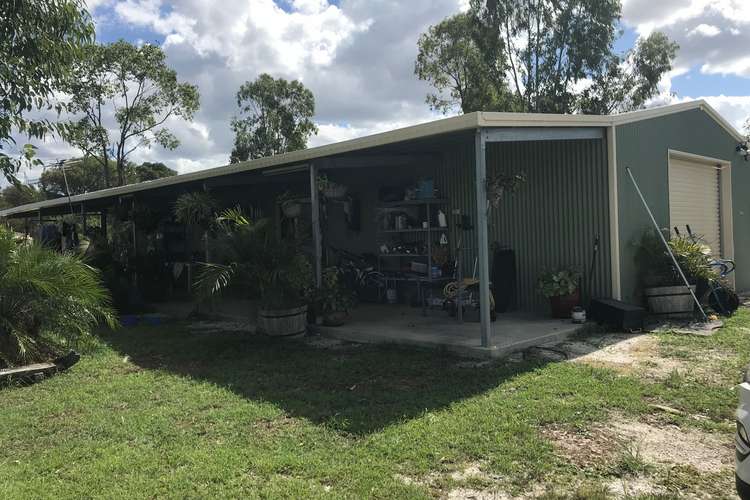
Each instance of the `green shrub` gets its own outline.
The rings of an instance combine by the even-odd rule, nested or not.
[[[554,271],[548,271],[543,273],[539,278],[537,284],[537,288],[541,294],[548,298],[553,297],[572,295],[579,287],[581,275],[577,270],[567,268]]]
[[[70,253],[60,254],[34,243],[19,242],[8,228],[0,226],[0,365],[11,365],[44,360],[60,353],[63,348],[73,346],[83,337],[89,335],[94,327],[102,321],[114,328],[117,324],[109,293],[102,284],[99,271],[85,263],[81,257]]]
[[[682,285],[683,283],[678,271],[675,267],[658,234],[654,229],[648,229],[642,236],[636,252],[636,261],[642,287],[649,287]],[[712,259],[709,248],[697,240],[682,236],[675,236],[668,239],[669,245],[676,259],[687,279],[692,284],[703,286],[711,279],[717,277],[711,266]]]

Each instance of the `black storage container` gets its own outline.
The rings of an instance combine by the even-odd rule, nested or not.
[[[507,312],[514,304],[516,297],[516,285],[517,281],[515,253],[511,248],[499,248],[494,251],[492,273],[491,280],[493,284],[496,312],[501,313]]]

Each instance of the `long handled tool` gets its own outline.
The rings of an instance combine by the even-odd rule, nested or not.
[[[600,236],[596,235],[594,242],[593,251],[591,262],[587,278],[587,287],[588,301],[589,305],[593,297],[593,280],[595,267],[599,250],[600,244]]]
[[[687,289],[692,297],[700,312],[704,322],[708,322],[708,318],[675,257],[659,226],[654,217],[652,212],[649,207],[629,166],[625,168],[641,200],[643,205],[649,216],[653,225],[672,261],[675,267],[678,271]]]

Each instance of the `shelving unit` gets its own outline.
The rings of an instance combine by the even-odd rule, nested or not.
[[[416,283],[420,302],[424,305],[424,298],[422,294],[422,284],[431,284],[435,282],[444,281],[446,277],[435,278],[432,271],[433,261],[433,254],[432,250],[436,235],[448,234],[448,227],[435,226],[433,211],[438,207],[443,207],[448,204],[448,200],[444,199],[434,198],[430,199],[420,199],[391,202],[382,202],[378,204],[378,211],[397,209],[401,208],[414,210],[415,208],[420,211],[418,221],[427,221],[427,227],[418,227],[397,229],[393,228],[384,229],[381,223],[377,229],[379,246],[386,243],[394,243],[394,239],[398,239],[402,243],[415,243],[424,245],[426,253],[408,253],[402,252],[382,253],[378,247],[378,270],[383,272],[385,262],[392,260],[410,259],[422,261],[426,264],[426,273],[412,272],[403,277],[387,278],[387,281]],[[403,241],[411,236],[411,241]]]

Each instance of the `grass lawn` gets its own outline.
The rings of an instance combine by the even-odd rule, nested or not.
[[[709,432],[731,444],[736,393],[734,387],[750,357],[750,312],[742,309],[715,337],[701,338],[659,334],[659,354],[704,370],[677,370],[660,380],[582,363],[526,361],[469,366],[450,355],[385,347],[346,345],[321,348],[302,340],[273,340],[235,332],[190,330],[187,324],[127,329],[105,334],[70,372],[32,386],[0,388],[0,498],[163,497],[366,497],[413,498],[460,495],[462,491],[481,491],[555,498],[607,498],[605,486],[625,476],[648,475],[665,497],[691,492],[698,496],[731,496],[732,469],[709,474],[683,466],[667,467],[649,464],[627,445],[597,463],[579,463],[562,453],[550,429],[576,436],[605,425],[612,414],[636,420],[657,419],[691,432]],[[653,408],[654,403],[678,410],[672,415]],[[481,474],[461,473],[474,466]]]

